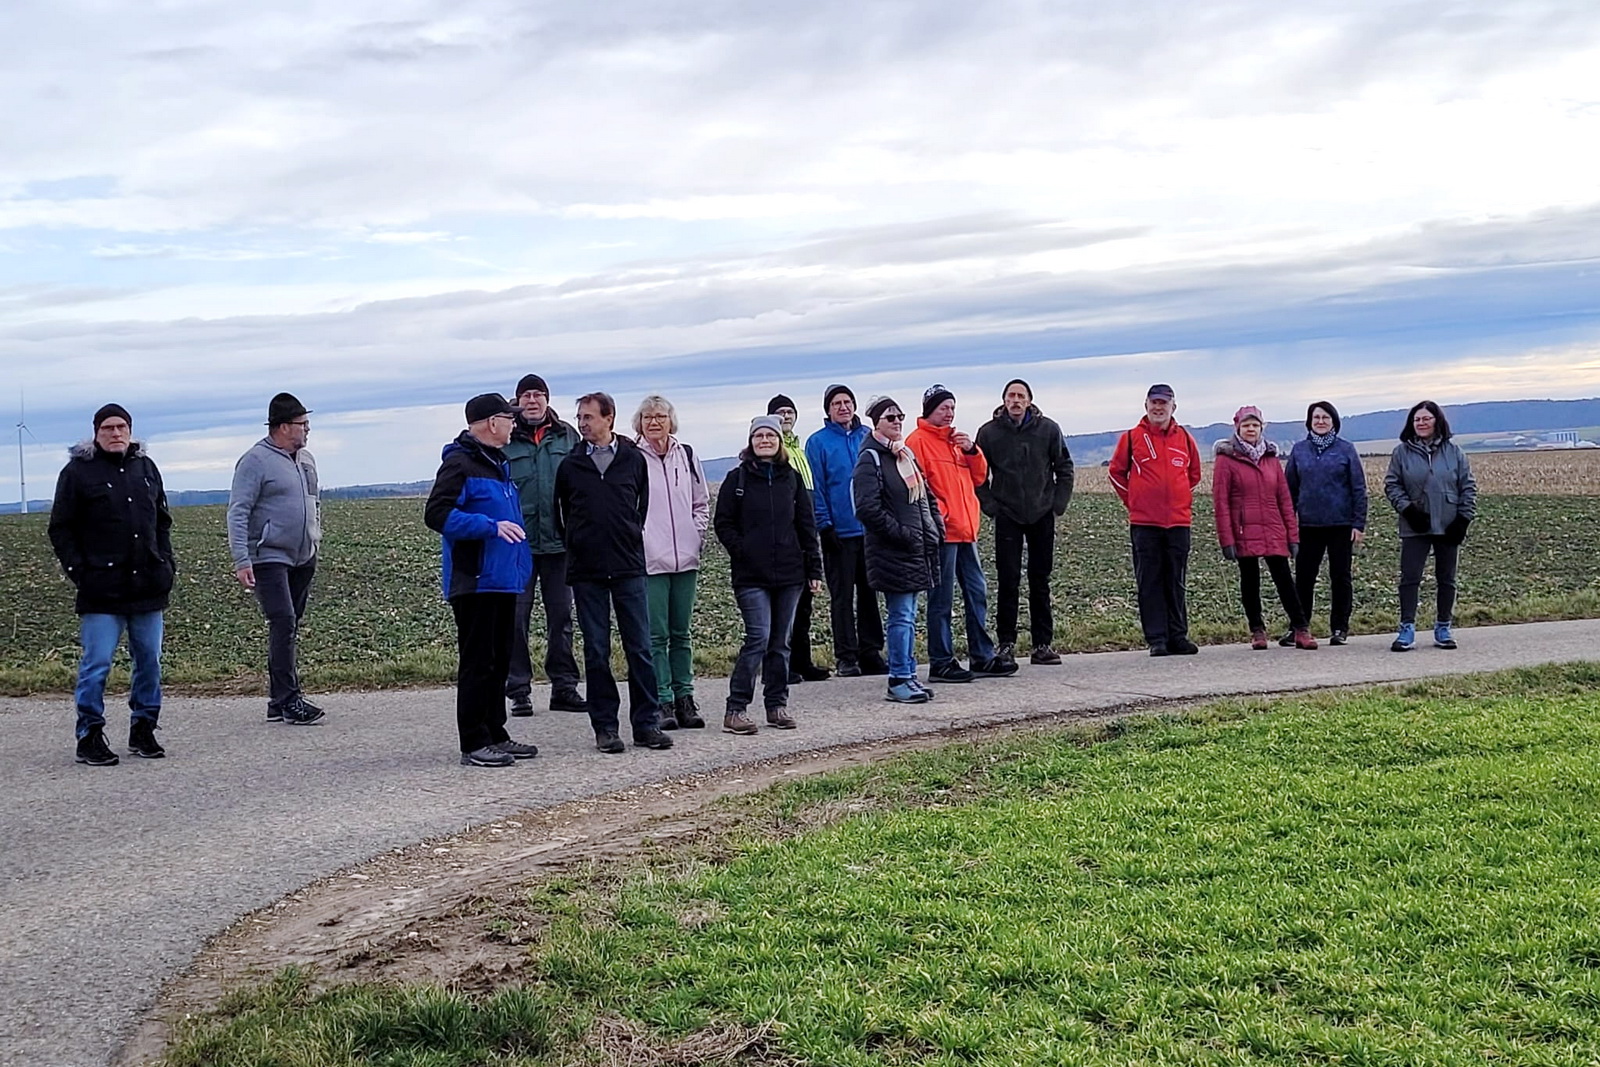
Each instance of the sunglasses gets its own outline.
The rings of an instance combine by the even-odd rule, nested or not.
[[[895,422],[900,422],[904,421],[906,417],[904,413],[888,413],[880,417],[884,419]]]

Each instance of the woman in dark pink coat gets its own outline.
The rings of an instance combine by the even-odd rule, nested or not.
[[[1289,560],[1298,551],[1299,529],[1287,481],[1273,443],[1264,439],[1264,425],[1260,409],[1247,405],[1235,412],[1233,437],[1217,442],[1213,476],[1214,508],[1219,541],[1224,558],[1239,565],[1241,598],[1251,631],[1251,647],[1260,651],[1269,648],[1260,594],[1260,563],[1264,559],[1291,625],[1295,648],[1316,649],[1291,573]]]

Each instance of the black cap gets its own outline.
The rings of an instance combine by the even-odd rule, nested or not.
[[[778,394],[770,399],[767,408],[767,414],[775,414],[781,408],[787,407],[792,410],[798,410],[793,400],[789,397],[783,394]]]
[[[1013,378],[1006,383],[1002,390],[1002,397],[1009,390],[1011,385],[1016,384],[1021,384],[1026,391],[1030,402],[1033,398],[1034,394],[1032,389],[1028,382],[1020,378]]]
[[[518,397],[530,390],[536,391],[548,397],[549,391],[545,381],[540,375],[530,373],[523,376],[517,384],[514,396]]]
[[[825,392],[824,405],[824,413],[830,412],[831,407],[831,403],[837,394],[844,393],[849,395],[853,403],[856,403],[856,396],[848,386],[841,384],[834,384],[829,386]]]
[[[465,417],[469,425],[489,418],[496,415],[514,416],[517,410],[498,393],[486,393],[474,397],[465,404]]]
[[[941,384],[935,384],[923,393],[923,408],[922,414],[925,419],[946,400],[955,400],[954,394],[948,388]]]
[[[126,421],[131,429],[133,421],[131,415],[124,407],[115,403],[108,403],[96,411],[93,417],[93,425],[96,431],[106,419],[113,417],[120,417]]]
[[[1159,383],[1150,386],[1147,392],[1147,399],[1160,397],[1170,400],[1175,400],[1175,394],[1173,389],[1169,384]]]
[[[269,404],[267,426],[271,428],[290,422],[311,412],[294,396],[286,392],[281,392],[273,397]]]

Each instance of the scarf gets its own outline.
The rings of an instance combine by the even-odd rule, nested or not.
[[[1334,430],[1324,436],[1308,432],[1308,439],[1312,444],[1317,454],[1320,455],[1333,445],[1338,437],[1338,431]]]
[[[1236,432],[1231,440],[1234,449],[1253,464],[1258,465],[1265,454],[1268,446],[1268,442],[1264,435],[1256,445],[1249,445]]]
[[[874,431],[873,436],[878,442],[888,448],[895,458],[897,471],[905,482],[910,502],[915,503],[923,499],[927,494],[926,480],[912,451],[903,440],[889,441]]]

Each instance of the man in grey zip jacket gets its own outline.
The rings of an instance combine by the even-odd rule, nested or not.
[[[229,546],[236,576],[245,588],[253,590],[268,625],[269,721],[304,726],[323,718],[323,711],[303,698],[297,668],[297,636],[307,607],[321,534],[318,478],[314,458],[305,448],[310,426],[307,409],[290,393],[278,393],[269,404],[268,434],[237,461],[231,488],[227,520]]]

